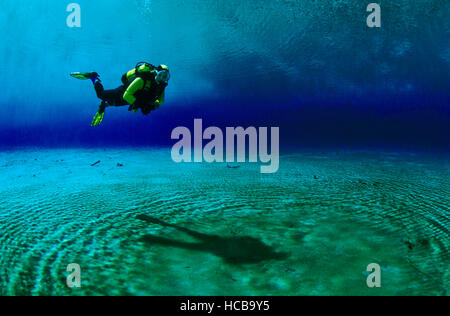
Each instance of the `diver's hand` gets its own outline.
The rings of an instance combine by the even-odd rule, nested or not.
[[[150,106],[144,106],[146,107],[141,107],[141,111],[143,115],[147,115],[151,113],[152,109]]]
[[[140,108],[139,107],[135,102],[134,104],[130,105],[128,109],[128,111],[136,111]]]

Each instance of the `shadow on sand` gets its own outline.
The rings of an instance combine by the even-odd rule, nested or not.
[[[149,223],[156,224],[177,229],[177,230],[185,233],[199,240],[199,242],[186,242],[150,235],[146,235],[142,237],[143,241],[151,245],[160,245],[170,247],[174,247],[196,251],[208,252],[220,257],[226,262],[230,264],[249,264],[261,262],[267,260],[281,260],[287,258],[287,253],[278,252],[272,247],[267,245],[258,239],[251,237],[244,236],[238,237],[224,237],[196,232],[187,228],[168,223],[146,215],[138,215],[137,219],[145,221]]]

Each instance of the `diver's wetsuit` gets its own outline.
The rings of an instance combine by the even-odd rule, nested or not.
[[[164,101],[164,86],[157,85],[153,80],[149,82],[155,88],[151,89],[140,89],[139,87],[145,88],[145,83],[142,79],[138,78],[132,84],[127,86],[123,85],[115,89],[109,90],[105,90],[102,84],[98,81],[95,82],[94,87],[98,98],[106,102],[108,106],[124,106],[133,103],[136,107],[141,109],[141,112],[145,115],[149,114],[153,110],[158,109]],[[142,86],[138,86],[140,82]]]
[[[102,84],[98,81],[94,83],[94,87],[97,95],[97,97],[106,102],[110,106],[121,106],[128,105],[127,101],[123,100],[123,96],[127,88],[123,85],[115,89],[109,90],[105,90]]]

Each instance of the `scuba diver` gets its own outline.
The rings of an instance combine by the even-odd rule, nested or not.
[[[122,106],[129,105],[128,110],[137,113],[140,108],[143,115],[147,115],[152,111],[157,109],[163,104],[165,95],[165,88],[167,87],[170,76],[169,68],[165,65],[161,65],[157,67],[149,63],[143,62],[139,62],[135,68],[129,71],[122,76],[122,85],[115,89],[109,90],[105,90],[101,82],[99,74],[95,72],[89,72],[85,73],[75,72],[70,74],[72,77],[83,80],[92,79],[97,96],[102,101],[90,126],[99,126],[103,120],[106,107],[111,106]]]

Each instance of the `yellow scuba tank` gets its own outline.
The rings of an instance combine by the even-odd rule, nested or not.
[[[157,67],[149,63],[145,62],[141,62],[137,63],[135,68],[122,75],[122,83],[126,86],[130,85],[137,77],[143,78],[145,81],[149,80],[153,77],[155,76]]]

